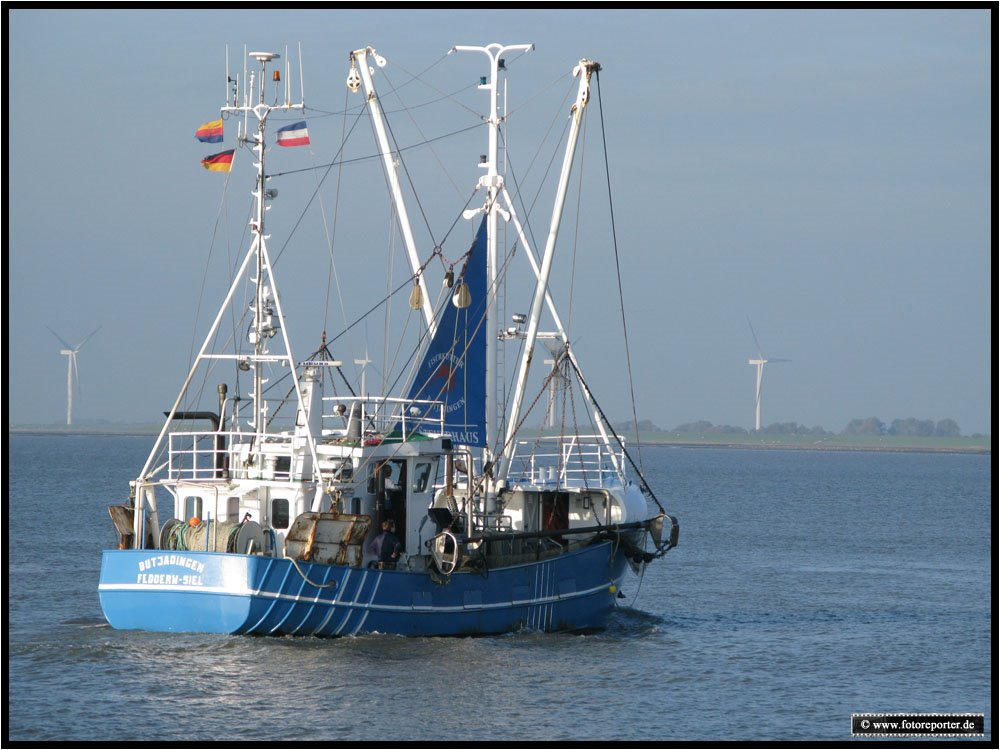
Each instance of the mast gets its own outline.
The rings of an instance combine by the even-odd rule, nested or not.
[[[368,61],[369,54],[380,68],[386,66],[386,60],[375,52],[373,48],[367,47],[351,52],[350,57],[352,67],[347,80],[348,88],[353,92],[357,92],[360,82],[364,84],[368,104],[384,164],[385,171],[394,202],[410,265],[421,291],[421,307],[425,321],[428,327],[428,338],[433,338],[436,328],[433,311],[424,276],[420,271],[421,266],[400,185],[398,173],[398,161],[394,157],[388,139],[383,114],[373,81]]]
[[[488,127],[488,150],[486,162],[479,165],[487,171],[478,181],[479,187],[486,189],[486,200],[482,208],[464,212],[465,219],[470,219],[482,211],[486,211],[487,237],[487,296],[486,337],[486,394],[485,425],[487,444],[483,451],[483,463],[484,469],[494,461],[490,441],[500,430],[497,396],[498,360],[498,339],[497,308],[495,300],[498,270],[497,237],[498,216],[503,212],[499,199],[504,185],[503,177],[498,170],[498,147],[501,119],[498,115],[498,77],[503,55],[510,52],[534,50],[534,44],[501,45],[496,43],[486,46],[454,46],[450,52],[474,51],[484,53],[490,61],[490,76],[481,78],[479,89],[487,91],[490,98],[489,114],[486,120]],[[496,494],[495,486],[488,485],[486,511],[492,510]]]
[[[249,55],[260,62],[261,68],[258,84],[257,104],[252,110],[258,121],[252,149],[256,157],[257,174],[253,194],[255,201],[255,220],[251,222],[256,275],[255,279],[254,326],[247,336],[254,347],[255,361],[267,353],[267,340],[274,333],[270,321],[266,323],[269,290],[261,283],[264,271],[265,241],[265,206],[264,193],[265,171],[265,142],[266,122],[270,110],[264,102],[266,64],[279,56],[275,53],[253,52]],[[253,366],[253,395],[254,407],[253,426],[255,433],[259,434],[265,431],[266,421],[263,386],[265,382],[260,366]],[[251,73],[250,90],[254,90],[253,79],[254,73]]]
[[[569,360],[575,370],[580,371],[580,366],[553,300],[547,287],[545,293],[545,303],[556,329],[554,334],[537,333],[536,338],[559,338],[563,343],[563,356]],[[525,251],[524,253],[536,278],[540,276],[540,269],[534,252],[522,226],[513,203],[505,188],[502,195],[520,241]],[[623,469],[614,450],[603,419],[600,418],[595,400],[585,381],[579,379],[579,385],[590,409],[594,411],[597,425],[604,443],[608,448],[608,454],[617,472]],[[497,478],[499,482],[504,483],[509,473],[510,463],[507,459],[513,451],[513,446],[508,444],[506,452],[499,463]],[[526,334],[519,331],[514,334],[505,334],[505,338],[510,337],[524,338]]]
[[[518,423],[537,336],[542,305],[546,301],[550,271],[570,177],[584,109],[589,101],[589,87],[591,74],[600,68],[598,63],[583,58],[572,72],[580,78],[577,98],[571,109],[571,126],[551,218],[549,231],[529,315],[522,358],[504,443],[506,447],[503,458],[511,453],[514,433]],[[501,466],[499,477],[505,477],[505,466]]]
[[[275,52],[250,52],[248,56],[260,62],[259,78],[256,71],[249,73],[248,84],[241,89],[238,80],[234,85],[231,105],[228,100],[220,109],[223,115],[242,114],[246,123],[252,114],[257,120],[257,127],[252,139],[252,150],[255,156],[256,177],[253,195],[255,202],[253,217],[250,222],[252,241],[240,267],[173,405],[135,484],[137,490],[145,487],[152,466],[169,427],[183,400],[198,368],[204,359],[240,360],[240,368],[253,371],[253,416],[251,422],[255,435],[262,436],[267,427],[263,366],[267,364],[285,364],[289,369],[299,407],[304,403],[302,386],[291,351],[280,300],[275,287],[273,270],[266,247],[265,218],[275,191],[267,190],[265,168],[266,144],[265,138],[267,119],[272,111],[304,110],[304,100],[294,104],[288,100],[289,90],[285,90],[286,100],[282,103],[268,104],[265,99],[266,72],[267,64],[281,56]],[[240,357],[230,354],[207,354],[208,349],[237,290],[250,269],[251,263],[256,276],[250,280],[254,285],[253,324],[247,338],[253,347],[253,355]],[[308,419],[305,424],[307,441],[317,479],[313,510],[319,510],[323,489],[318,472],[319,460]],[[268,343],[280,331],[285,354],[269,354]],[[142,513],[135,513],[135,544],[141,543],[140,521]],[[244,124],[243,134],[236,137],[238,146],[250,141],[249,128]],[[255,450],[259,450],[264,440],[254,439]],[[243,93],[243,102],[239,101],[239,93]],[[274,80],[276,85],[280,77],[276,74]]]

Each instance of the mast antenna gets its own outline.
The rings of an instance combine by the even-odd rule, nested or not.
[[[304,79],[303,60],[301,48],[301,41],[298,45],[298,55],[300,79],[300,102],[304,105]]]

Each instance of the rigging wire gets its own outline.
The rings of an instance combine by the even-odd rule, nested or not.
[[[416,80],[442,95],[440,98],[421,104],[404,106],[402,110],[407,113],[412,124],[425,141],[442,171],[457,193],[461,195],[462,191],[452,178],[441,159],[436,150],[430,146],[432,140],[427,138],[419,124],[413,116],[412,112],[430,104],[447,99],[460,107],[472,112],[480,122],[476,126],[481,125],[482,116],[455,98],[456,94],[472,89],[472,85],[464,85],[451,94],[446,94],[421,77],[448,57],[447,53],[415,76],[401,66],[396,66],[411,76],[410,80],[398,87],[393,86],[387,75],[386,82],[390,84],[389,92],[395,94],[402,103],[402,99],[399,95],[398,91]],[[388,115],[388,111],[382,109]]]
[[[322,335],[325,347],[326,330],[329,313],[331,288],[335,282],[342,316],[345,323],[347,322],[347,315],[338,271],[333,252],[339,216],[340,202],[340,195],[343,173],[343,166],[338,170],[333,205],[334,213],[332,235],[327,228],[325,217],[325,210],[323,223],[327,238],[327,248],[330,260],[329,265],[327,284],[323,313],[323,331]],[[346,116],[342,124],[340,149],[342,153],[348,137]],[[345,89],[345,108],[349,92]],[[320,202],[321,208],[324,203]]]
[[[565,80],[569,79],[570,83],[570,90],[572,90],[574,81],[571,73],[567,72],[558,76],[548,84],[540,88],[532,95],[528,97],[520,104],[507,112],[506,119],[520,112],[520,110],[526,107]],[[507,69],[520,57],[527,53],[523,51],[510,62],[506,62]],[[559,111],[563,111],[560,106]]]
[[[328,169],[333,166],[354,164],[372,160],[381,159],[383,155],[376,153],[332,162],[303,168],[278,172],[266,175],[267,179],[286,176],[321,169]],[[414,150],[434,142],[457,136],[481,126],[481,123],[469,126],[406,146],[397,148],[397,154],[406,151]],[[364,116],[362,111],[359,117]]]
[[[390,291],[387,295],[356,320],[348,325],[335,337],[327,341],[324,333],[324,340],[320,349],[313,353],[309,358],[312,358],[321,351],[325,351],[333,359],[332,355],[329,350],[329,346],[338,339],[345,335],[356,326],[377,310],[383,305],[387,304],[389,300],[414,281],[427,267],[434,257],[441,255],[440,248],[436,248],[435,252],[424,263],[418,270],[395,289]],[[408,361],[412,360],[423,345],[429,331],[429,329],[425,329],[421,336]],[[352,395],[355,396],[354,390],[344,374],[342,368],[338,367],[337,369]],[[279,404],[272,417],[276,416],[281,407],[291,396],[294,391],[294,388],[287,392],[286,396]],[[286,372],[276,381],[268,387],[268,391],[280,384],[286,378],[291,376]],[[404,366],[399,374],[387,393],[391,391],[399,381],[402,376],[402,372],[405,368]],[[456,263],[467,257],[469,253],[467,252]]]
[[[325,168],[324,174],[318,181],[316,186],[291,229],[288,233],[282,246],[272,262],[272,267],[277,264],[304,218],[309,208],[319,192],[320,188],[331,170],[338,162],[335,155],[335,161],[327,165],[323,165],[296,171],[310,171]],[[355,120],[337,152],[338,155],[342,153],[347,140],[360,120],[360,114]],[[265,176],[265,180],[269,180],[275,177],[290,174],[286,172]]]
[[[618,444],[620,448],[634,470],[635,470],[640,481],[640,485],[654,501],[659,509],[665,513],[665,509],[658,499],[650,486],[646,480],[641,468],[637,466],[631,455],[621,440],[616,431],[611,430],[610,433]],[[606,415],[594,396],[588,385],[588,389],[591,393],[591,400],[595,407],[606,424],[610,424]],[[571,359],[569,360],[581,383],[587,384],[579,369]]]
[[[548,163],[531,203],[530,207],[526,207],[521,197],[520,181],[517,176],[511,163],[504,129],[499,129],[499,136],[504,144],[504,149],[507,165],[507,172],[515,188],[514,193],[519,201],[524,214],[524,221],[534,244],[538,247],[533,234],[529,220],[530,215],[541,196],[542,188],[551,173],[558,153],[558,149],[553,149]],[[555,108],[553,117],[534,154],[529,162],[523,178],[526,179],[531,173],[544,145],[548,140],[564,108],[572,93],[572,87],[570,87],[559,106]],[[562,141],[569,127],[569,119],[564,117],[564,124],[558,143]]]
[[[388,223],[390,227],[387,245],[387,260],[386,289],[389,289],[394,270],[395,252],[395,241],[397,234],[392,228],[398,219],[398,213],[394,202],[390,200],[389,209],[390,217]],[[382,380],[380,391],[385,394],[387,370],[393,366],[389,361],[389,355],[388,351],[392,317],[391,318],[392,308],[389,304],[384,309],[383,327],[382,374]],[[406,320],[408,323],[412,316],[407,314]],[[405,330],[401,336],[405,334]]]
[[[386,129],[399,157],[399,161],[410,187],[413,196],[432,242],[433,246],[438,247],[441,243],[437,242],[432,229],[425,210],[405,160],[402,157],[402,149],[400,148],[388,117],[384,117],[384,122]],[[387,73],[383,74],[390,88],[390,92],[395,94],[402,104],[402,99],[399,94],[400,87],[396,87],[392,82]],[[425,135],[412,116],[410,115],[410,119],[422,137]],[[425,138],[421,145],[426,145],[429,147],[433,140],[438,140]],[[401,110],[410,114],[413,109],[404,105]],[[480,125],[480,124],[455,132],[464,132]],[[433,148],[429,148],[436,159],[437,155]],[[461,192],[452,180],[452,185],[456,187],[456,192]],[[446,175],[451,180],[450,176],[446,170],[444,170]],[[382,100],[381,94],[379,100],[380,104]],[[440,159],[438,161],[440,165]]]
[[[208,251],[205,261],[205,265],[195,313],[188,360],[193,362],[195,344],[197,337],[198,324],[209,274],[209,267],[221,223],[224,215],[223,211],[228,193],[231,174],[226,173],[219,205],[214,224]]]
[[[631,361],[629,340],[627,327],[617,238],[615,226],[610,174],[604,117],[600,83],[600,67],[595,70],[597,88],[598,109],[600,115],[602,139],[608,190],[611,228],[620,303],[620,307],[627,368],[633,415],[633,420],[639,465],[640,477],[642,464],[641,453],[641,445],[639,440],[638,423],[635,402],[635,395]]]
[[[189,361],[195,361],[194,349],[197,338],[197,329],[209,275],[209,271],[219,229],[222,219],[228,215],[224,212],[230,181],[230,176],[228,173],[223,185],[222,193],[206,260],[197,303],[189,353]],[[203,396],[212,372],[217,365],[213,362],[204,370],[204,376],[200,382],[200,386],[196,389],[188,386],[186,403],[198,403]],[[229,340],[225,343],[235,342],[236,338],[237,322],[233,319],[232,324],[233,328]],[[229,242],[227,245],[227,267],[231,267],[232,261]],[[247,211],[248,220],[252,213],[252,200]],[[221,328],[215,332],[216,343],[221,332]],[[235,317],[235,309],[231,309],[231,315]],[[249,220],[244,224],[249,227]],[[242,235],[246,236],[246,228]]]
[[[531,204],[530,208],[524,205],[519,181],[512,166],[506,146],[504,131],[500,129],[500,137],[504,142],[504,149],[507,156],[507,171],[514,186],[514,196],[519,203],[523,212],[523,227],[530,237],[532,243],[537,247],[530,216],[541,195],[541,189],[552,170],[558,150],[554,149]],[[506,396],[503,405],[504,414],[509,406],[518,372],[516,367],[512,372],[505,392]],[[506,272],[506,268],[515,254],[518,240],[515,239],[498,274]],[[525,176],[530,172],[541,150],[540,145],[530,163]],[[522,338],[515,361],[519,361],[523,353],[524,341]],[[541,142],[547,140],[556,120],[555,116]],[[563,129],[563,135],[568,128],[568,119]],[[530,247],[526,247],[526,252],[533,252]]]
[[[310,206],[315,199],[333,166],[340,166],[341,170],[338,173],[338,194],[343,165],[357,161],[361,161],[376,157],[364,157],[350,160],[338,159],[335,156],[334,160],[328,164],[324,165],[315,165],[309,168],[276,173],[268,175],[266,179],[270,179],[274,177],[283,176],[299,172],[314,171],[325,167],[325,172],[317,181],[317,185],[291,230],[286,236],[284,243],[272,262],[272,267],[276,265],[281,256],[288,247],[295,232],[298,228],[303,220]],[[377,309],[380,305],[385,303],[393,296],[400,291],[401,287],[388,293],[379,304],[372,308],[353,323],[346,326],[342,332],[329,341],[325,341],[325,330],[323,333],[324,341],[323,348],[328,350],[328,346],[355,327],[360,322]],[[418,274],[424,270],[434,255],[443,255],[440,251],[441,244],[443,244],[447,237],[458,223],[458,218],[455,219],[442,242],[435,244],[436,252],[424,264],[419,271],[408,279],[403,285],[404,286],[416,278]],[[342,135],[341,145],[336,155],[342,154],[347,141],[350,137],[365,111],[361,108],[350,129],[346,134]],[[338,293],[340,290],[339,275],[336,275],[336,267],[332,257],[332,250],[333,242],[328,233],[328,245],[331,256],[331,267],[337,279]],[[324,311],[324,321],[328,315],[330,283],[328,275],[327,296]],[[345,377],[341,368],[338,369],[349,390],[353,393],[350,383]],[[430,140],[436,140],[463,132],[472,128],[465,128],[465,129]],[[342,311],[346,322],[346,311],[343,310],[343,296],[340,295]],[[399,149],[399,151],[411,149],[424,144],[415,144],[405,149]],[[466,207],[471,201],[475,194],[474,190],[466,204]],[[283,381],[284,376],[271,386],[272,387]],[[324,229],[326,226],[326,222],[324,217]],[[346,118],[344,126],[346,130]],[[431,231],[429,224],[428,231]],[[458,217],[462,216],[459,212]],[[423,143],[429,143],[429,140]],[[243,318],[247,315],[245,312]]]

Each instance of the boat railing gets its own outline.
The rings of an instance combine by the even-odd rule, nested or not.
[[[202,481],[214,479],[262,479],[280,481],[298,481],[304,479],[305,467],[312,463],[304,459],[308,453],[306,436],[301,427],[283,432],[269,432],[260,436],[252,432],[232,431],[177,431],[168,433],[167,479],[173,481]],[[352,413],[360,414],[355,437],[384,439],[396,435],[411,435],[416,432],[432,432],[440,434],[444,431],[444,407],[441,402],[391,398],[350,397],[334,399],[338,405],[333,415],[324,414],[322,435],[313,435],[318,440],[333,437],[352,437],[349,422],[353,405],[360,404]]]
[[[168,435],[167,479],[174,481],[203,481],[215,479],[263,479],[280,481],[301,480],[301,455],[296,462],[296,453],[304,455],[305,451],[293,451],[298,444],[305,445],[303,437],[286,434],[272,434],[258,435],[248,432],[201,431],[197,432],[173,432]]]
[[[404,435],[410,435],[416,432],[442,433],[444,429],[444,403],[436,401],[369,396],[323,397],[324,402],[333,402],[333,409],[324,408],[323,421],[323,432],[351,429],[350,422],[352,413],[359,416],[361,434],[367,436],[375,435],[386,436],[398,431]]]
[[[624,465],[624,449],[612,450],[600,435],[580,435],[562,438],[547,438],[518,441],[512,455],[508,480],[510,484],[555,487],[609,488],[621,486],[623,479],[618,468]]]

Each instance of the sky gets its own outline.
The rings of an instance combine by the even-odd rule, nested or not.
[[[269,154],[268,171],[278,173],[269,240],[296,355],[342,329],[386,290],[385,264],[394,256],[391,278],[406,277],[378,162],[329,171],[351,118],[345,83],[350,51],[370,44],[389,61],[375,78],[401,145],[473,129],[405,154],[417,198],[409,209],[420,244],[457,258],[475,227],[458,218],[474,187],[487,138],[476,125],[487,99],[474,85],[487,72],[482,54],[444,54],[454,45],[534,43],[531,54],[512,55],[508,78],[508,152],[539,244],[546,233],[573,66],[583,57],[601,62],[599,105],[588,112],[587,155],[574,175],[589,186],[569,200],[552,290],[568,304],[570,334],[588,382],[613,421],[639,416],[666,428],[698,420],[752,428],[754,416],[754,329],[764,357],[789,359],[765,367],[761,422],[790,422],[840,432],[854,418],[956,420],[964,434],[992,434],[993,414],[992,25],[989,9],[556,9],[485,11],[462,9],[49,9],[6,6],[7,418],[9,426],[65,423],[67,361],[50,329],[74,345],[101,326],[81,350],[73,422],[154,423],[170,407],[227,287],[227,270],[243,246],[251,160],[241,151],[230,179],[199,166],[213,148],[192,137],[199,124],[217,118],[225,91],[226,44],[232,72],[242,70],[242,49],[289,50],[295,79],[300,44],[311,146]],[[396,355],[379,340],[385,322],[372,318],[335,343],[334,354],[347,362],[368,352],[377,369]],[[614,256],[617,244],[629,345],[626,363]],[[337,272],[331,277],[329,239],[333,232]],[[430,111],[444,101],[448,120]]]

